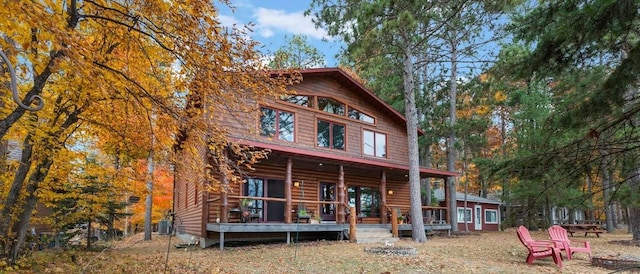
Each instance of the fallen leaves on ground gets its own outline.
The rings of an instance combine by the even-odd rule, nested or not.
[[[226,247],[222,252],[216,246],[204,249],[195,248],[175,248],[175,244],[179,242],[175,237],[155,234],[152,241],[142,241],[143,235],[139,234],[122,241],[113,243],[106,250],[99,252],[68,251],[64,252],[49,251],[32,253],[32,261],[37,263],[31,272],[58,273],[80,272],[85,273],[288,273],[609,273],[611,270],[591,266],[588,254],[576,253],[573,260],[563,262],[563,268],[559,269],[550,258],[537,259],[532,266],[525,263],[527,251],[519,242],[514,229],[500,232],[490,232],[448,237],[433,237],[423,244],[413,243],[408,237],[396,242],[394,246],[414,247],[418,251],[416,256],[401,256],[372,254],[364,251],[366,247],[384,246],[384,244],[355,244],[344,241],[323,241],[294,244],[261,244],[237,247]],[[594,257],[621,254],[640,256],[640,251],[636,246],[622,245],[613,242],[631,240],[631,234],[621,233],[603,234],[600,238],[590,237],[573,237],[577,240],[590,240]],[[546,231],[531,232],[534,239],[547,239]],[[76,262],[72,262],[71,256],[75,256]]]

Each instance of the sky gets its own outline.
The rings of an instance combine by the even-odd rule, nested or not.
[[[310,5],[311,0],[296,0],[292,1],[272,0],[232,0],[233,10],[215,1],[220,9],[220,14],[219,18],[224,26],[230,26],[234,24],[243,25],[253,23],[251,38],[262,43],[267,51],[272,52],[281,47],[284,43],[284,39],[285,35],[290,37],[297,34],[306,36],[308,44],[318,49],[324,56],[327,67],[337,67],[337,62],[334,57],[340,50],[341,44],[334,41],[327,35],[325,30],[321,29],[316,29],[310,17],[304,17],[304,12]],[[330,41],[322,41],[325,37]]]

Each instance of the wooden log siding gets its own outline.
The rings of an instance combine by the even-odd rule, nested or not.
[[[178,233],[186,233],[198,236],[206,236],[202,233],[207,229],[203,229],[202,222],[208,218],[204,214],[205,210],[203,202],[195,203],[196,187],[182,178],[176,177],[177,193],[173,194],[180,198],[174,206],[177,219],[175,221],[175,227]],[[207,149],[206,145],[197,145],[197,151],[200,157],[206,157]],[[192,135],[184,142],[191,142],[198,141]]]
[[[408,165],[408,146],[406,132],[404,123],[400,123],[389,116],[388,111],[369,105],[366,98],[355,94],[336,80],[329,78],[318,78],[310,75],[304,82],[295,85],[291,88],[301,95],[328,97],[338,100],[348,107],[352,107],[375,118],[375,124],[368,123],[343,116],[329,113],[316,109],[300,106],[277,99],[264,102],[259,106],[295,113],[295,142],[289,142],[280,140],[276,137],[269,138],[259,135],[258,131],[254,129],[259,129],[259,113],[243,113],[232,119],[224,119],[220,121],[230,130],[231,137],[300,148],[313,151],[320,151],[353,157],[362,157],[379,160],[402,165]],[[346,147],[345,151],[317,147],[317,139],[316,124],[318,119],[321,119],[346,125],[346,135],[345,143]],[[387,134],[387,157],[383,158],[364,155],[362,149],[363,144],[362,133],[364,129],[371,130]]]

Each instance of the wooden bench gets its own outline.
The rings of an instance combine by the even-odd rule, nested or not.
[[[573,229],[571,230],[567,230],[567,231],[573,238],[575,232],[576,233],[584,233],[585,238],[588,234],[595,234],[599,239],[599,235],[602,233],[608,232],[605,230],[595,230],[589,229],[591,230],[577,229]]]

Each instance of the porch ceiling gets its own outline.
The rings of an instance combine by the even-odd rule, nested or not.
[[[345,175],[351,176],[375,178],[377,181],[381,178],[383,169],[385,171],[387,180],[394,181],[408,181],[408,170],[396,169],[364,164],[353,162],[330,159],[318,157],[313,157],[279,152],[275,151],[270,154],[269,158],[271,163],[281,166],[286,165],[286,159],[291,157],[293,164],[293,170],[299,169],[310,170],[326,173],[337,173],[339,169],[339,165],[342,165]]]

